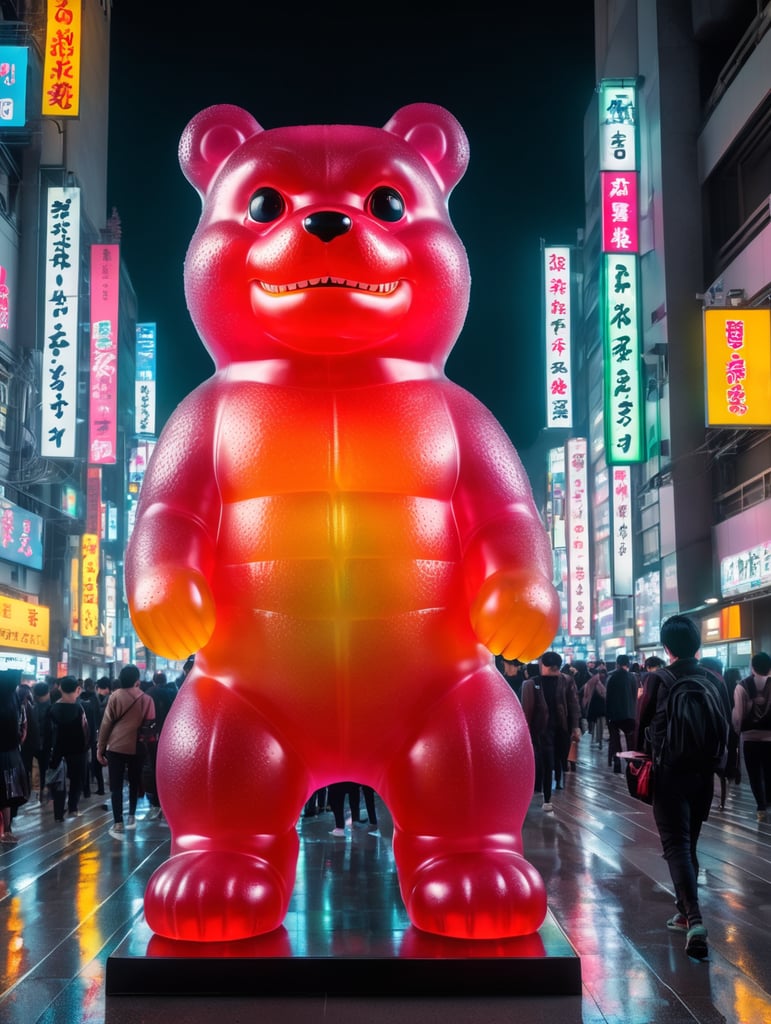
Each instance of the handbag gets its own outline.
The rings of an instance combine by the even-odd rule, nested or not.
[[[47,768],[45,775],[45,785],[56,790],[63,789],[66,784],[66,765],[63,757],[56,768]]]
[[[651,804],[653,800],[654,782],[653,764],[651,758],[644,754],[636,752],[625,752],[626,769],[625,770],[627,786],[631,796],[644,803]]]
[[[158,735],[157,723],[155,719],[143,720],[138,730],[137,738],[139,744],[150,745],[157,743]]]

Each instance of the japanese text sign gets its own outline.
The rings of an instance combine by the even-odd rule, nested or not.
[[[568,570],[568,633],[572,636],[589,636],[592,630],[591,610],[590,531],[588,493],[587,438],[571,438],[566,443],[566,531]]]
[[[603,259],[603,292],[601,308],[604,345],[606,458],[609,465],[639,462],[644,459],[642,388],[637,274],[638,260],[634,255],[606,255]]]
[[[46,222],[46,245],[44,335],[41,388],[42,406],[41,455],[51,458],[73,458],[75,454],[77,389],[78,312],[80,213],[80,190],[76,188],[52,188],[47,191]]]
[[[637,166],[637,121],[636,86],[625,81],[611,80],[604,80],[600,83],[599,92],[600,162],[600,171],[636,170]]]
[[[28,56],[28,51],[26,47],[0,45],[0,128],[23,127],[26,122],[26,87]]]
[[[85,636],[96,636],[99,632],[99,594],[98,587],[99,565],[100,559],[98,537],[94,534],[83,534],[81,540],[81,568],[80,635]]]
[[[140,435],[144,434],[155,435],[156,394],[156,323],[143,323],[136,326],[136,365],[135,388],[135,432]]]
[[[89,402],[89,463],[93,465],[115,464],[116,458],[118,367],[118,331],[120,256],[119,246],[98,244],[91,247],[91,338]]]
[[[24,509],[4,498],[0,498],[0,559],[22,565],[40,571],[43,565],[43,518]]]
[[[573,424],[571,366],[571,351],[572,319],[570,276],[570,249],[566,247],[544,247],[544,287],[546,383],[546,427],[570,428]]]
[[[614,597],[633,596],[633,548],[631,494],[631,472],[628,466],[613,466],[610,470],[612,514],[612,540],[613,546],[612,555],[613,593]]]
[[[50,613],[48,607],[10,598],[0,595],[0,647],[18,648],[46,652],[49,647]]]
[[[57,117],[79,117],[80,71],[82,38],[81,19],[82,0],[48,0],[43,83],[42,115]]]
[[[733,309],[711,308],[704,311],[705,325],[706,425],[713,427],[752,428],[771,425],[771,309]]]
[[[637,181],[637,172],[600,172],[602,223],[602,252],[639,253]]]

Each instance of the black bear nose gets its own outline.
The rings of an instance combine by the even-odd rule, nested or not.
[[[331,211],[320,211],[307,216],[303,221],[303,225],[306,231],[318,237],[324,242],[328,242],[350,230],[352,225],[350,217],[339,212]]]

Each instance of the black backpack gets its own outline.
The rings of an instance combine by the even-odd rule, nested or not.
[[[713,680],[705,673],[678,677],[667,669],[658,669],[659,675],[666,675],[673,680],[668,693],[666,705],[666,729],[658,762],[684,771],[719,771],[725,767],[730,725],[717,680]]]
[[[757,693],[757,688],[755,683],[754,676],[750,675],[747,679],[741,680],[739,684],[748,692],[750,699],[750,708],[742,723],[742,731],[751,730],[771,730],[771,705],[765,711],[754,704]]]

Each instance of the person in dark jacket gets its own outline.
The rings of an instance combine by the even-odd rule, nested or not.
[[[656,765],[653,800],[653,813],[675,891],[676,913],[666,923],[670,930],[686,933],[686,954],[697,959],[704,959],[708,954],[707,931],[703,923],[698,894],[698,871],[697,844],[703,823],[708,817],[714,793],[714,771],[712,767],[682,769],[659,761],[667,729],[667,702],[670,690],[675,681],[686,676],[704,676],[705,682],[720,698],[728,724],[731,717],[731,706],[723,680],[701,667],[696,657],[702,640],[697,626],[688,616],[676,615],[667,619],[661,626],[661,643],[670,661],[668,668],[652,672],[647,679],[641,702],[636,749],[649,751]]]
[[[89,729],[84,708],[79,699],[80,685],[75,676],[66,676],[58,682],[62,697],[52,705],[47,721],[49,732],[46,737],[46,746],[51,751],[49,766],[54,769],[65,759],[68,784],[66,796],[67,812],[70,817],[79,817],[79,800],[82,790],[87,751],[90,743]],[[65,788],[53,788],[54,819],[60,823],[65,819]]]
[[[157,792],[156,764],[157,760],[157,747],[166,718],[178,691],[175,685],[168,680],[166,673],[157,670],[153,675],[152,685],[147,693],[155,705],[155,715],[157,742],[147,745],[142,772],[142,783],[145,794],[150,804],[150,809],[145,817],[149,820],[160,819],[162,812]]]
[[[27,800],[29,794],[28,777],[21,755],[21,749],[27,730],[27,722],[25,704],[18,691],[21,674],[18,669],[0,670],[0,843],[12,845],[19,841],[12,831],[12,821],[15,810]]]
[[[627,751],[633,748],[636,719],[638,679],[630,670],[630,659],[628,655],[622,654],[616,657],[616,669],[608,675],[605,683],[606,693],[606,715],[609,733],[608,750],[608,764],[617,774],[621,772],[621,763],[618,755],[622,748],[621,737],[623,733]]]
[[[45,777],[49,764],[50,750],[46,743],[46,738],[50,733],[50,726],[47,722],[48,715],[52,706],[49,683],[45,682],[38,682],[33,685],[33,704],[30,717],[35,719],[35,728],[38,738],[38,745],[33,754],[38,766],[39,778],[38,806],[43,810],[48,800],[48,796],[45,784]]]
[[[96,760],[96,744],[99,723],[98,704],[95,689],[95,680],[91,677],[87,677],[82,681],[81,690],[78,698],[85,710],[89,731],[90,739],[85,761],[83,783],[83,794],[84,798],[90,798],[92,779],[98,786],[101,781],[101,795],[105,794],[101,767]],[[93,769],[93,764],[99,768],[98,779]]]
[[[580,740],[580,708],[573,678],[561,673],[562,658],[557,651],[546,651],[539,661],[540,675],[526,679],[522,688],[522,706],[532,739],[536,764],[536,789],[540,784],[543,794],[543,811],[553,812],[552,795],[553,777],[557,770],[556,759],[564,735],[569,743],[571,739]]]

